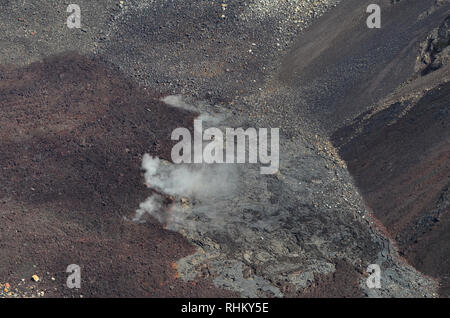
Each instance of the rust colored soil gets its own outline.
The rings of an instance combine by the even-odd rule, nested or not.
[[[12,286],[23,278],[28,281],[34,273],[41,277],[39,288],[46,291],[46,296],[94,296],[133,297],[140,296],[159,297],[233,296],[228,292],[214,288],[211,282],[201,279],[189,284],[177,279],[173,262],[195,251],[192,246],[179,234],[167,231],[155,221],[140,225],[129,221],[138,206],[149,194],[139,170],[142,154],[146,152],[168,160],[171,148],[170,133],[176,127],[190,127],[193,117],[191,113],[171,108],[159,101],[159,95],[140,88],[99,59],[92,60],[75,54],[69,54],[52,58],[21,68],[5,66],[0,68],[0,165],[0,281],[8,281]],[[65,269],[70,264],[81,265],[82,287],[80,291],[74,291],[65,287],[67,276]]]
[[[449,115],[450,83],[446,83],[428,92],[417,102],[406,101],[396,103],[372,116],[364,114],[351,125],[340,130],[333,136],[335,144],[339,146],[342,157],[347,161],[348,167],[368,204],[372,209],[376,217],[380,219],[399,244],[400,249],[410,263],[424,273],[440,279],[442,296],[450,295],[450,202],[449,192],[450,178],[450,142]]]

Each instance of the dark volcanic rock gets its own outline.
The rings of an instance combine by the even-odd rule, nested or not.
[[[423,43],[420,55],[420,62],[418,66],[417,66],[421,72],[422,75],[425,75],[440,68],[449,61],[450,57],[450,16],[445,19],[445,21],[428,36],[427,40]]]
[[[400,1],[382,0],[382,30],[366,29],[368,0],[347,0],[332,9],[339,1],[230,0],[223,3],[208,0],[174,1],[126,0],[126,6],[107,0],[78,0],[82,10],[82,30],[65,28],[66,5],[52,1],[7,1],[2,4],[0,64],[11,63],[29,66],[0,69],[0,105],[1,181],[0,196],[0,281],[14,282],[38,273],[49,296],[75,295],[64,287],[67,264],[78,263],[82,266],[85,296],[224,296],[232,293],[215,287],[223,287],[245,296],[307,296],[436,297],[435,283],[400,259],[388,232],[370,214],[342,160],[327,137],[339,127],[371,108],[373,103],[393,91],[413,74],[420,42],[448,16],[447,2],[431,0]],[[139,172],[141,155],[146,152],[168,159],[171,144],[167,142],[170,131],[176,126],[191,127],[192,113],[168,108],[150,88],[185,96],[192,105],[202,104],[209,114],[224,115],[228,120],[220,123],[232,127],[280,127],[280,173],[262,177],[257,166],[242,166],[239,181],[234,184],[237,194],[221,200],[212,199],[193,203],[179,234],[167,231],[150,216],[147,223],[135,224],[127,220],[151,191],[144,187]],[[441,152],[432,150],[423,153],[434,174],[419,175],[416,194],[426,197],[425,203],[414,197],[423,219],[392,223],[401,228],[419,229],[411,234],[423,239],[422,228],[440,228],[446,206],[446,192],[436,197],[441,188]],[[409,104],[400,101],[368,126],[367,138],[386,156],[374,131],[389,132],[390,118],[396,118],[399,131],[418,137],[402,116]],[[364,281],[365,268],[374,262],[383,267],[382,288],[369,290]],[[368,171],[360,172],[395,191],[395,178],[378,178]],[[74,54],[32,63],[71,49],[85,56],[98,56],[95,60]],[[431,129],[438,131],[425,107],[417,107],[415,116],[424,115]],[[424,249],[411,250],[408,258],[433,257]],[[420,186],[421,179],[433,185],[430,198]],[[413,238],[399,234],[398,239],[407,246]],[[404,140],[400,138],[392,146],[395,155],[405,160],[395,148]],[[441,68],[421,78],[426,81],[445,69]],[[435,199],[432,213],[421,208]],[[443,145],[433,133],[425,135],[438,145]],[[47,279],[46,272],[56,277],[56,284]],[[406,167],[420,171],[411,160]],[[438,242],[439,230],[430,242]],[[359,133],[350,129],[350,139]],[[396,217],[384,215],[387,223]],[[398,194],[405,195],[413,186]]]
[[[448,191],[450,183],[450,83],[448,82],[429,91],[417,101],[408,100],[395,103],[383,110],[366,113],[357,118],[353,124],[337,131],[333,137],[342,157],[347,163],[349,169],[368,204],[375,214],[395,237],[404,255],[415,267],[425,273],[442,279],[443,287],[441,291],[444,295],[448,295],[450,268],[450,204]]]

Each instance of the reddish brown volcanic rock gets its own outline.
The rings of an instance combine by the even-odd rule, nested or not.
[[[13,286],[23,278],[27,279],[36,273],[42,278],[39,286],[49,296],[67,296],[81,294],[88,296],[151,296],[228,296],[232,293],[215,289],[211,283],[203,280],[187,284],[176,278],[175,261],[193,252],[193,248],[181,235],[164,230],[157,222],[137,224],[127,220],[149,193],[139,172],[141,155],[146,152],[168,159],[171,150],[170,133],[177,126],[189,127],[194,115],[169,107],[158,100],[159,95],[140,88],[99,60],[91,60],[75,54],[70,54],[49,59],[23,68],[2,67],[0,71],[0,139],[1,143],[0,206],[0,281],[9,281]],[[66,267],[73,263],[80,265],[82,270],[82,289],[74,292],[65,287]]]
[[[450,259],[450,210],[449,195],[450,173],[450,118],[449,113],[450,83],[445,83],[428,92],[418,102],[406,101],[396,103],[373,115],[368,112],[356,119],[353,124],[338,131],[333,137],[340,150],[342,157],[347,161],[348,167],[369,206],[397,241],[402,252],[410,263],[424,273],[441,279],[441,294],[448,295],[449,291]]]

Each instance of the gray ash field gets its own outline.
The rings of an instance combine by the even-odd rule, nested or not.
[[[2,1],[0,9],[0,109],[0,168],[0,297],[430,297],[448,297],[450,288],[449,199],[450,168],[449,85],[450,0],[378,1],[382,9],[382,29],[368,29],[366,8],[372,1],[352,0],[171,1],[167,0],[80,1],[82,28],[69,30],[66,25],[68,3],[61,1],[23,1]],[[183,210],[167,211],[168,215],[145,214],[139,222],[132,221],[140,205],[158,189],[147,188],[140,164],[145,153],[164,159],[170,170],[171,132],[175,127],[190,127],[197,114],[207,115],[211,127],[280,128],[280,170],[275,175],[260,175],[260,165],[233,165],[225,173],[215,165],[204,167],[207,176],[216,175],[219,180],[203,180],[228,190],[183,199]],[[65,288],[68,264],[79,264],[83,272],[82,290]],[[381,265],[381,289],[368,289],[366,268],[371,264]],[[166,197],[163,206],[181,198]],[[29,280],[35,274],[41,278],[38,282]]]

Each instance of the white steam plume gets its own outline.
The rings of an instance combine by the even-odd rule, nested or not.
[[[150,214],[170,229],[177,230],[181,228],[192,228],[195,224],[194,220],[189,222],[188,218],[193,212],[193,202],[197,211],[202,210],[202,206],[214,204],[215,200],[223,199],[234,194],[238,183],[238,173],[235,165],[213,164],[173,164],[145,153],[142,161],[142,168],[145,172],[144,176],[146,185],[160,193],[153,193],[145,202],[140,204],[133,221],[140,222],[146,214]],[[211,112],[210,107],[199,103],[194,106],[185,102],[182,96],[167,96],[161,100],[170,106],[193,111],[200,113],[199,118],[210,124],[216,124],[222,121],[222,116]],[[216,211],[207,208],[209,217],[217,218]],[[167,203],[163,195],[173,196],[173,203]]]
[[[133,221],[137,222],[141,222],[143,217],[148,214],[154,217],[169,229],[174,230],[191,228],[195,226],[194,222],[188,220],[193,208],[185,202],[192,203],[194,200],[197,209],[201,207],[204,203],[210,204],[216,200],[222,199],[234,193],[237,183],[237,173],[234,166],[226,165],[200,165],[196,164],[184,165],[178,165],[167,162],[146,154],[143,157],[142,168],[145,172],[144,176],[146,185],[150,188],[154,189],[163,194],[174,197],[173,202],[167,205],[163,204],[163,198],[161,194],[155,193],[140,204]],[[211,217],[217,217],[214,211],[209,211]]]
[[[140,204],[135,216],[132,221],[139,222],[145,213],[150,213],[154,215],[161,223],[164,223],[164,219],[162,218],[161,214],[155,214],[156,211],[160,211],[162,207],[161,201],[159,196],[153,195],[151,197],[147,198],[144,202]]]
[[[230,166],[220,165],[201,165],[195,164],[177,165],[162,161],[158,158],[145,153],[142,163],[142,167],[145,171],[145,177],[146,183],[149,187],[154,188],[164,193],[174,196],[187,197],[191,199],[207,200],[225,196],[229,194],[234,188],[235,174]]]

